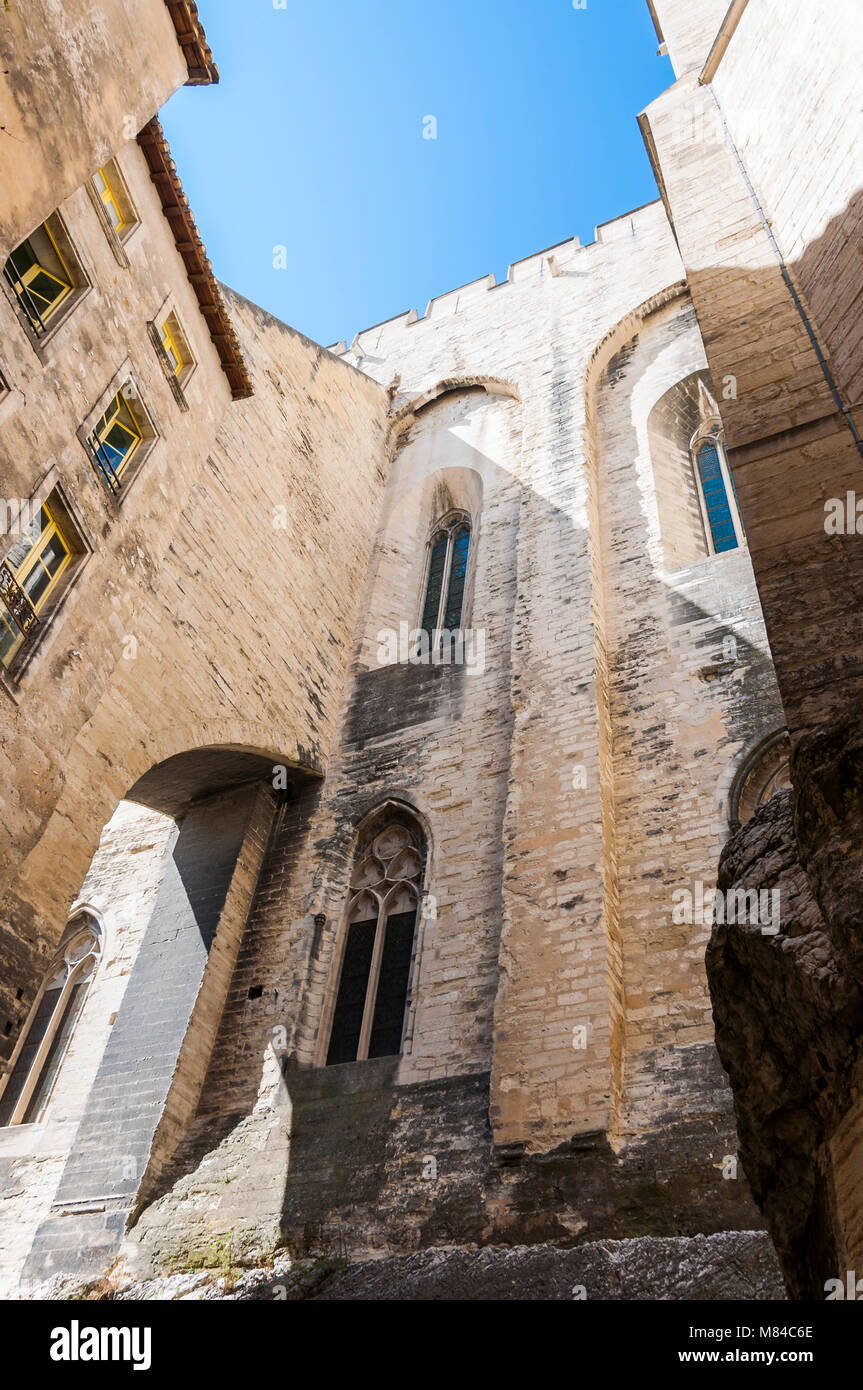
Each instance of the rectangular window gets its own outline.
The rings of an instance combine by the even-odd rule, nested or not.
[[[119,236],[126,224],[126,219],[120,205],[120,201],[113,187],[107,168],[102,168],[96,176],[96,186],[103,205],[106,209],[115,231]]]
[[[0,663],[8,668],[21,650],[34,634],[39,624],[39,616],[52,597],[72,558],[72,546],[62,531],[55,508],[46,502],[39,510],[17,539],[0,566]]]
[[[143,438],[142,428],[130,402],[121,389],[113,398],[89,437],[89,444],[96,462],[111,491],[118,491],[122,477],[132,457],[141,445]]]
[[[174,375],[178,375],[183,369],[184,361],[181,351],[171,330],[170,323],[167,319],[162,329],[163,333],[162,344]]]
[[[94,175],[93,184],[97,201],[101,206],[116,237],[121,243],[125,242],[139,224],[139,219],[129,194],[128,189],[116,160],[111,160]]]
[[[155,326],[155,336],[161,347],[170,378],[181,388],[185,386],[195,366],[195,362],[188,341],[176,312],[172,312],[163,317],[157,318]]]
[[[36,339],[41,339],[63,319],[88,288],[89,283],[79,258],[58,213],[54,213],[11,252],[3,267],[3,275],[11,290],[25,323]]]
[[[46,222],[12,252],[5,264],[4,275],[18,298],[21,307],[33,331],[40,335],[44,333],[52,318],[73,290],[73,277],[58,248],[49,226]]]

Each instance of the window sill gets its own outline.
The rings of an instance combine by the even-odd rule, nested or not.
[[[121,508],[145,465],[152,454],[158,441],[158,436],[143,442],[136,451],[130,464],[119,477],[117,491],[113,490],[104,476],[88,445],[82,440],[87,457],[103,496],[117,511]]]
[[[51,638],[57,636],[57,623],[67,602],[83,571],[90,552],[80,555],[67,572],[68,577],[56,599],[50,602],[39,616],[40,624],[38,635],[13,660],[11,667],[0,667],[0,686],[15,705],[20,705],[25,694],[24,678],[28,676]],[[78,659],[77,655],[70,654],[70,659]]]
[[[163,347],[156,320],[147,323],[148,332],[160,366],[177,404],[182,411],[187,412],[189,408],[186,390],[197,369],[197,362],[193,361],[178,375],[174,373]],[[157,318],[161,320],[167,306],[163,305]],[[170,304],[170,300],[165,303]]]
[[[36,334],[25,316],[15,303],[16,317],[41,364],[47,365],[52,354],[47,350],[52,347],[56,338],[68,324],[75,312],[91,292],[92,286],[88,285],[75,291],[56,316],[51,318],[43,334]]]

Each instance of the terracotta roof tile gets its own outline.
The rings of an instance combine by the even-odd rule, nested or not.
[[[155,118],[138,134],[138,142],[147,160],[152,180],[158,191],[164,212],[173,233],[176,245],[198,299],[199,305],[229,382],[234,400],[246,399],[254,394],[242,350],[181,183],[159,120]]]
[[[185,57],[189,74],[187,85],[216,84],[219,80],[219,73],[207,42],[203,26],[198,16],[197,4],[192,0],[166,0],[167,8],[176,28],[178,41]]]

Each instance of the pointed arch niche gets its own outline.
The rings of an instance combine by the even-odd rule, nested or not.
[[[83,1008],[102,953],[103,935],[101,924],[93,911],[81,907],[74,915],[66,927],[59,947],[45,976],[19,1043],[12,1057],[9,1071],[0,1086],[0,1127],[34,1123],[42,1118]]]
[[[405,1050],[412,1025],[419,961],[422,892],[426,869],[427,839],[417,817],[405,806],[388,802],[365,819],[357,840],[345,917],[336,955],[329,1014],[325,1021],[319,1057],[327,1066],[401,1054]]]
[[[517,515],[517,471],[521,445],[521,406],[513,388],[449,382],[423,393],[396,413],[394,427],[398,437],[364,609],[361,665],[367,669],[381,667],[379,632],[399,632],[402,623],[410,630],[431,630],[436,622],[458,629],[483,628],[488,620],[487,578],[493,557],[488,548],[505,544],[511,506]],[[492,512],[499,534],[491,536],[486,512]],[[439,583],[437,607],[429,588]],[[434,545],[453,522],[453,533]]]
[[[733,481],[727,461],[719,409],[711,389],[707,371],[697,371],[678,382],[657,401],[648,417],[648,434],[665,562],[667,569],[675,569],[743,545],[745,539],[739,519]]]

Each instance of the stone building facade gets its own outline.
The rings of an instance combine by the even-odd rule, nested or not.
[[[798,301],[827,274],[794,240],[812,238],[801,190],[775,190],[811,288],[769,259],[780,232],[756,218],[741,150],[697,134],[714,79],[732,110],[752,87],[776,5],[656,0],[651,7],[679,79],[641,119],[663,197],[599,228],[590,246],[568,241],[458,290],[324,350],[216,282],[155,115],[175,87],[219,79],[194,3],[148,0],[137,8],[154,57],[122,112],[99,84],[99,47],[123,35],[125,6],[65,6],[34,0],[34,34],[59,54],[46,96],[27,89],[15,15],[0,30],[29,157],[3,223],[2,485],[45,546],[46,515],[68,554],[41,599],[7,505],[4,602],[22,630],[0,671],[4,709],[0,1028],[0,1290],[35,1290],[50,1276],[156,1271],[229,1251],[240,1262],[267,1257],[276,1247],[378,1257],[451,1246],[576,1246],[596,1240],[725,1234],[736,1251],[764,1227],[748,1175],[795,1288],[793,1258],[765,1192],[733,1046],[749,1046],[753,1027],[730,1018],[746,989],[705,968],[717,869],[788,803],[788,743],[837,713],[829,678],[852,674],[853,652],[831,666],[813,625],[792,645],[813,585],[834,583],[811,556],[817,508],[803,502],[791,552],[776,540],[771,487],[804,448],[803,478],[851,437]],[[743,940],[756,955],[780,951],[788,930],[780,917],[715,928],[713,958]],[[73,89],[89,110],[66,150],[61,136]],[[783,911],[815,913],[801,867]],[[844,286],[844,242],[835,223],[823,252]],[[748,863],[725,887],[774,887]],[[758,100],[778,102],[791,74],[774,71]],[[133,448],[111,433],[131,412]],[[39,255],[46,316],[33,311]]]
[[[791,787],[775,797],[728,845],[719,877],[723,891],[744,884],[785,894],[785,924],[776,937],[718,923],[708,956],[719,1049],[735,1090],[743,1163],[766,1215],[792,1294],[823,1298],[826,1282],[858,1267],[861,1248],[859,919],[861,818],[859,785],[861,555],[856,507],[863,453],[860,144],[862,118],[852,60],[863,38],[863,14],[854,2],[789,6],[778,0],[699,1],[653,0],[655,18],[668,43],[678,80],[640,118],[672,224],[714,379],[734,378],[735,391],[723,408],[733,470],[791,743]]]

